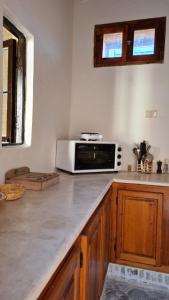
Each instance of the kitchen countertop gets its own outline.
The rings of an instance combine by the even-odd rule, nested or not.
[[[60,178],[60,182],[56,185],[41,192],[27,191],[22,199],[12,202],[0,201],[0,300],[6,300],[10,299],[17,300],[35,300],[39,295],[77,238],[92,214],[97,207],[110,186],[112,182],[119,182],[145,184],[164,186],[169,186],[169,175],[158,174],[153,174],[149,175],[123,172],[118,173],[78,175],[74,175],[61,174]]]

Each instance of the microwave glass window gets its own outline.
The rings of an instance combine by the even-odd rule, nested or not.
[[[115,145],[111,144],[88,144],[76,143],[75,152],[75,170],[85,170],[90,169],[88,170],[109,169],[113,169],[115,165]]]

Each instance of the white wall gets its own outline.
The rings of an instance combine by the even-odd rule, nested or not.
[[[33,99],[34,103],[33,110],[33,128],[32,143],[31,147],[0,147],[0,182],[4,177],[4,173],[10,168],[28,165],[32,170],[47,171],[53,171],[55,166],[55,157],[56,139],[59,138],[67,137],[69,126],[70,100],[71,78],[72,20],[72,0],[18,0],[0,0],[0,8],[1,26],[2,24],[2,17],[4,12],[10,15],[26,28],[34,37],[34,47],[35,45],[34,59],[35,63],[34,68],[34,84]],[[2,79],[2,50],[0,50],[0,76]],[[0,107],[2,110],[2,97],[0,97]],[[2,39],[2,30],[0,33],[0,43]],[[1,121],[0,123],[0,131],[1,129]]]
[[[73,51],[73,74],[72,97],[70,137],[78,137],[80,132],[85,131],[94,131],[102,133],[105,139],[117,140],[124,144],[123,161],[124,170],[129,163],[134,163],[132,149],[134,142],[138,142],[144,139],[148,140],[153,147],[153,151],[156,160],[159,159],[169,158],[169,138],[168,134],[169,126],[169,25],[167,21],[166,47],[164,64],[158,64],[131,66],[127,66],[100,68],[93,68],[94,25],[98,24],[131,20],[154,17],[167,16],[169,19],[169,0],[164,0],[82,0],[74,0],[74,28]],[[150,109],[158,109],[158,118],[154,119],[146,119],[143,112]]]

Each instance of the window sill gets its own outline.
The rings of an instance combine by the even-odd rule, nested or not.
[[[23,149],[31,147],[32,146],[27,144],[23,143],[25,144],[21,143],[15,143],[11,144],[7,143],[2,143],[2,148],[6,149],[10,149],[14,148],[17,149],[15,148],[22,149]]]

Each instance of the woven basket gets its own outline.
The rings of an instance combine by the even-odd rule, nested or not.
[[[0,192],[4,193],[6,196],[6,200],[16,200],[22,197],[25,191],[25,189],[22,185],[16,184],[4,184],[0,185]]]

